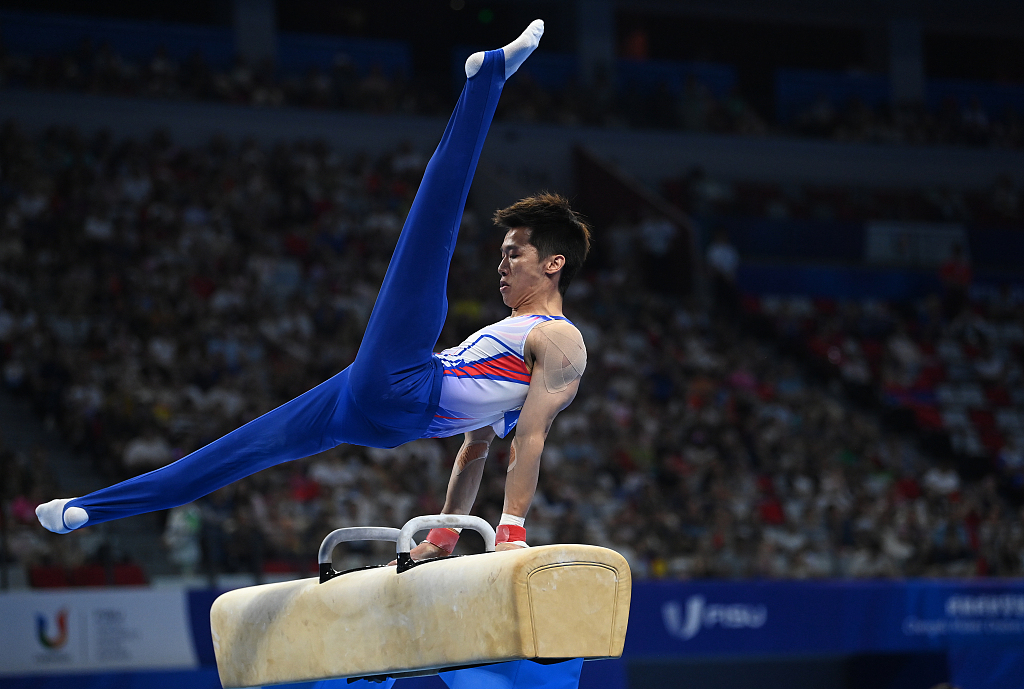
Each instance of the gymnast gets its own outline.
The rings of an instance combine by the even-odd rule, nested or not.
[[[494,214],[495,224],[506,230],[498,268],[500,294],[512,315],[475,333],[458,347],[433,353],[447,313],[447,278],[468,191],[504,83],[537,47],[545,25],[537,19],[513,42],[499,50],[476,53],[466,61],[467,82],[439,144],[429,162],[399,238],[355,360],[346,369],[302,395],[171,464],[83,497],[53,500],[35,509],[40,523],[54,533],[66,533],[83,526],[185,504],[267,467],[318,453],[343,443],[388,449],[421,438],[466,434],[452,471],[443,512],[467,515],[475,500],[491,440],[517,429],[510,451],[503,512],[497,531],[497,551],[526,547],[524,520],[536,490],[542,448],[553,418],[574,399],[586,364],[586,351],[580,331],[562,316],[562,297],[589,250],[589,229],[563,197],[548,193],[526,198]],[[450,555],[459,536],[455,530],[435,529],[411,552],[415,559]]]

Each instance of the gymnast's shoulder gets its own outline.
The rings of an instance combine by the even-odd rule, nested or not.
[[[574,372],[576,377],[582,376],[587,363],[587,352],[582,334],[576,326],[567,320],[561,319],[553,319],[541,323],[534,327],[527,338],[525,352],[528,364],[532,367],[535,361],[539,361],[547,368],[551,367]]]

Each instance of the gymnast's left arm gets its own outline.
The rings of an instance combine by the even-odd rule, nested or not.
[[[534,328],[527,341],[526,356],[533,359],[532,375],[527,396],[518,420],[515,437],[512,442],[506,480],[503,515],[524,520],[537,488],[541,456],[546,438],[556,415],[570,404],[576,396],[586,363],[586,350],[578,330],[566,321],[550,321]],[[500,543],[496,549],[503,550],[518,547],[512,543]]]

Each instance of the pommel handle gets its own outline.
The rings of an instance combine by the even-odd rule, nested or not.
[[[388,527],[350,527],[335,530],[326,536],[321,545],[318,554],[318,558],[321,584],[339,574],[332,567],[332,556],[334,548],[342,542],[359,541],[398,541],[401,533],[399,529]]]
[[[468,515],[441,515],[418,516],[410,520],[402,527],[397,538],[396,549],[398,557],[398,574],[408,570],[413,564],[410,553],[414,543],[413,536],[420,531],[436,528],[467,528],[477,531],[483,537],[486,552],[494,552],[496,536],[494,529],[486,521],[479,517]]]

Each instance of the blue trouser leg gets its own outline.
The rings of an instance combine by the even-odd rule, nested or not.
[[[84,507],[92,524],[181,505],[270,466],[312,455],[343,443],[390,448],[421,437],[432,418],[440,393],[441,373],[432,354],[447,313],[447,276],[470,183],[504,82],[504,56],[500,50],[487,52],[483,67],[466,85],[439,145],[429,163],[399,239],[355,361],[350,367],[309,391],[172,464],[69,502],[65,507]]]
[[[543,664],[528,660],[514,661],[440,673],[440,677],[450,689],[578,689],[583,660],[575,659],[553,664]]]
[[[88,525],[157,510],[166,509],[190,502],[215,490],[270,466],[311,455],[335,446],[344,440],[335,435],[340,426],[351,426],[354,430],[367,422],[354,415],[359,410],[346,402],[348,373],[347,369],[313,389],[179,460],[166,466],[71,501],[67,506],[81,506],[89,515]]]
[[[381,682],[372,682],[364,679],[362,680],[350,681],[345,678],[330,679],[308,682],[292,683],[281,685],[272,685],[277,689],[390,689],[396,682],[395,678],[389,677]]]
[[[428,163],[387,272],[352,369],[351,382],[357,404],[373,418],[385,424],[399,426],[416,417],[429,424],[439,398],[441,377],[437,362],[432,355],[447,314],[447,277],[465,204],[480,153],[504,83],[504,53],[500,50],[486,52],[484,64],[475,76],[468,80],[434,155]]]

